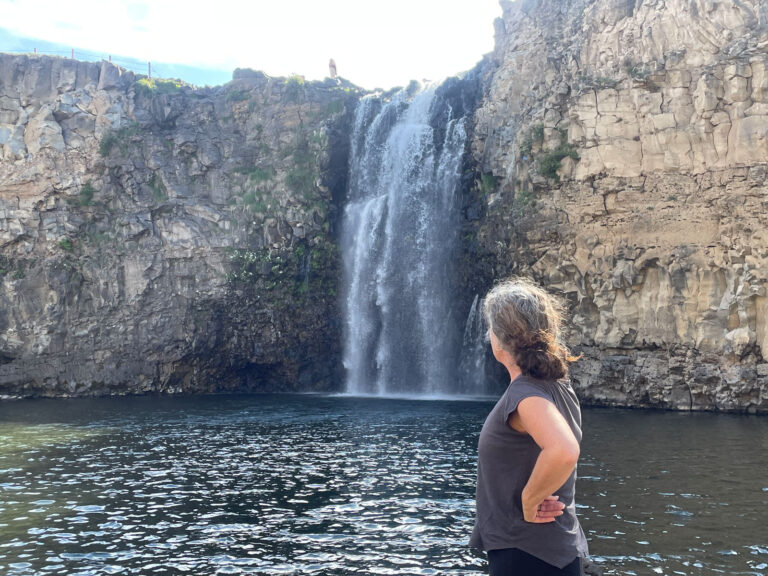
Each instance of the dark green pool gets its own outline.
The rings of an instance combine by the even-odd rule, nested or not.
[[[477,434],[492,404],[485,402],[416,401],[312,396],[221,396],[217,397],[23,401],[0,404],[0,575],[190,574],[484,574],[484,557],[465,547],[472,523]],[[610,410],[584,410],[585,435],[578,487],[581,518],[594,555],[607,574],[768,574],[768,418],[705,414],[656,413]]]

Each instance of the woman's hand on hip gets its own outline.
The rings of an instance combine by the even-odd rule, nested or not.
[[[546,496],[543,501],[536,503],[527,503],[523,502],[523,506],[524,520],[533,523],[546,523],[553,522],[555,518],[562,515],[566,504],[561,503],[558,496]]]

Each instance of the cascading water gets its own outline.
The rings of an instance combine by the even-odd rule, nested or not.
[[[451,283],[460,213],[456,196],[466,141],[465,118],[456,117],[450,104],[439,96],[439,87],[431,84],[425,88],[403,90],[387,101],[375,96],[363,98],[357,108],[351,144],[348,201],[344,214],[342,243],[345,279],[345,336],[344,363],[347,374],[347,392],[355,394],[449,394],[474,392],[464,389],[458,370],[460,351],[459,317],[452,309]]]
[[[462,340],[461,357],[459,372],[464,381],[469,382],[481,378],[485,372],[485,366],[486,350],[488,346],[486,342],[486,328],[481,308],[482,304],[476,293],[465,326]]]

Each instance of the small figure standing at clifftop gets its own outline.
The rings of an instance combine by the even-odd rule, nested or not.
[[[329,66],[330,76],[331,79],[336,79],[337,77],[337,69],[336,64],[333,58],[331,58],[329,62]]]

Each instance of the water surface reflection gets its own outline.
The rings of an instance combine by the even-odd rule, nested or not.
[[[491,404],[484,402],[428,402],[316,396],[225,396],[189,398],[127,398],[94,400],[13,402],[0,405],[0,574],[483,574],[484,558],[464,546],[472,525],[477,435]],[[582,520],[592,549],[608,574],[768,574],[768,540],[764,521],[768,506],[768,419],[719,415],[692,415],[588,409],[579,487]]]

